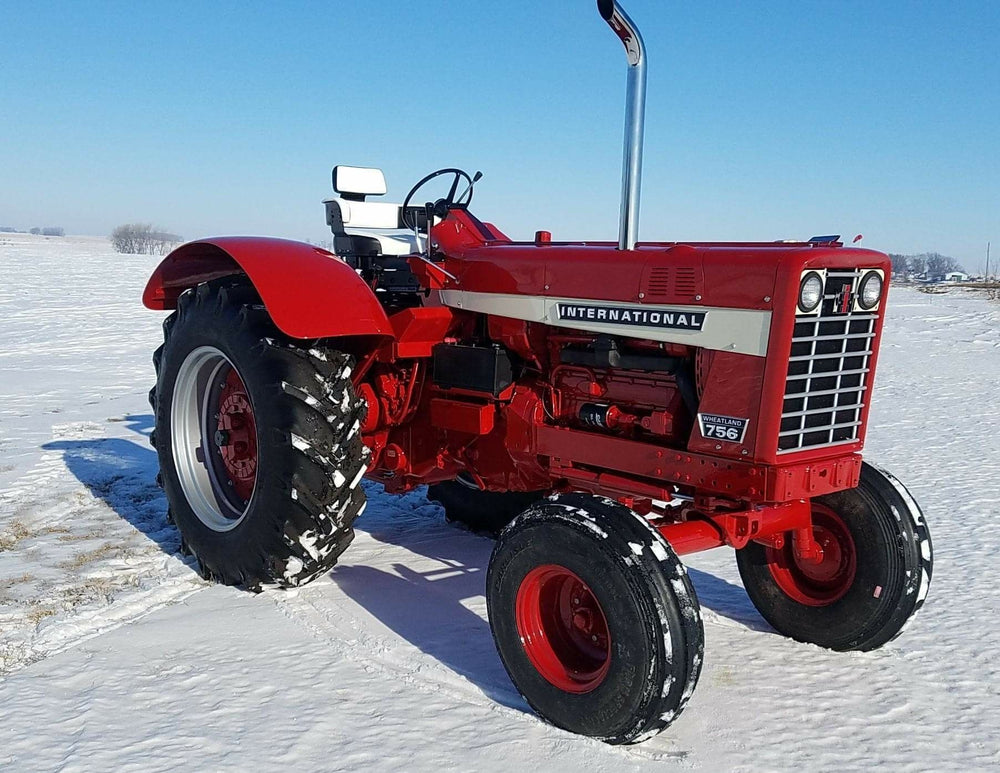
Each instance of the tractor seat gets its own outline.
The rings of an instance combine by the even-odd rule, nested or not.
[[[362,202],[352,201],[342,198],[324,200],[327,214],[327,222],[336,237],[340,237],[346,245],[349,241],[343,237],[351,237],[350,242],[366,246],[361,250],[361,254],[370,254],[370,246],[373,241],[379,245],[378,254],[394,256],[408,255],[419,251],[419,245],[413,232],[401,227],[400,218],[400,205],[380,202]]]
[[[401,204],[366,201],[367,196],[383,196],[387,190],[382,170],[356,167],[336,166],[333,172],[333,187],[340,197],[324,200],[327,222],[334,234],[337,254],[372,257],[380,255],[391,256],[402,256],[419,252],[421,247],[415,234],[401,223]]]

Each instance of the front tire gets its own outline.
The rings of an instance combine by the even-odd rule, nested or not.
[[[569,494],[542,501],[518,516],[501,534],[490,563],[487,580],[488,614],[498,652],[514,685],[538,714],[558,727],[616,744],[639,742],[663,729],[680,714],[692,693],[699,675],[703,656],[703,629],[696,596],[684,568],[666,541],[638,515],[617,503],[581,494]]]
[[[318,344],[307,348],[282,336],[274,327],[250,284],[231,278],[205,283],[179,297],[177,311],[164,323],[165,343],[154,357],[159,377],[151,398],[156,415],[155,444],[171,518],[180,531],[184,547],[196,556],[204,577],[257,590],[264,585],[299,586],[328,571],[353,538],[352,524],[366,505],[360,481],[366,469],[367,452],[359,435],[366,405],[355,394],[351,379],[352,357]]]
[[[921,510],[904,486],[889,474],[865,462],[858,487],[813,499],[813,536],[823,548],[823,560],[816,565],[797,560],[789,538],[781,549],[753,542],[737,553],[738,567],[748,595],[762,616],[779,632],[791,638],[839,651],[876,649],[896,637],[924,602],[931,580],[933,565],[931,537]]]

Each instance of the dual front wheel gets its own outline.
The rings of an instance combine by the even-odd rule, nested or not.
[[[682,711],[693,690],[701,667],[703,634],[696,596],[681,562],[656,530],[622,505],[583,495],[567,495],[538,503],[516,518],[502,533],[493,554],[487,582],[488,608],[497,648],[514,684],[538,713],[560,727],[615,743],[635,742],[665,727]],[[886,472],[865,463],[858,488],[822,497],[812,501],[813,536],[822,553],[805,557],[788,534],[781,545],[752,542],[737,553],[738,567],[748,595],[761,614],[780,634],[835,650],[872,650],[895,638],[924,602],[932,576],[932,546],[922,513],[906,488]]]

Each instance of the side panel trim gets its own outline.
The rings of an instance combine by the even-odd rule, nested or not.
[[[715,307],[635,304],[598,300],[474,292],[458,290],[441,290],[440,295],[442,303],[453,308],[561,327],[613,335],[689,345],[716,350],[765,357],[767,350],[772,312],[765,310],[747,310]]]

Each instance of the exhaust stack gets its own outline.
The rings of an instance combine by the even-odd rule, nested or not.
[[[601,15],[624,45],[629,66],[628,70],[622,196],[619,244],[619,250],[629,250],[634,248],[638,240],[638,230],[644,131],[646,86],[646,49],[640,33],[634,23],[616,0],[598,0],[597,5]]]

